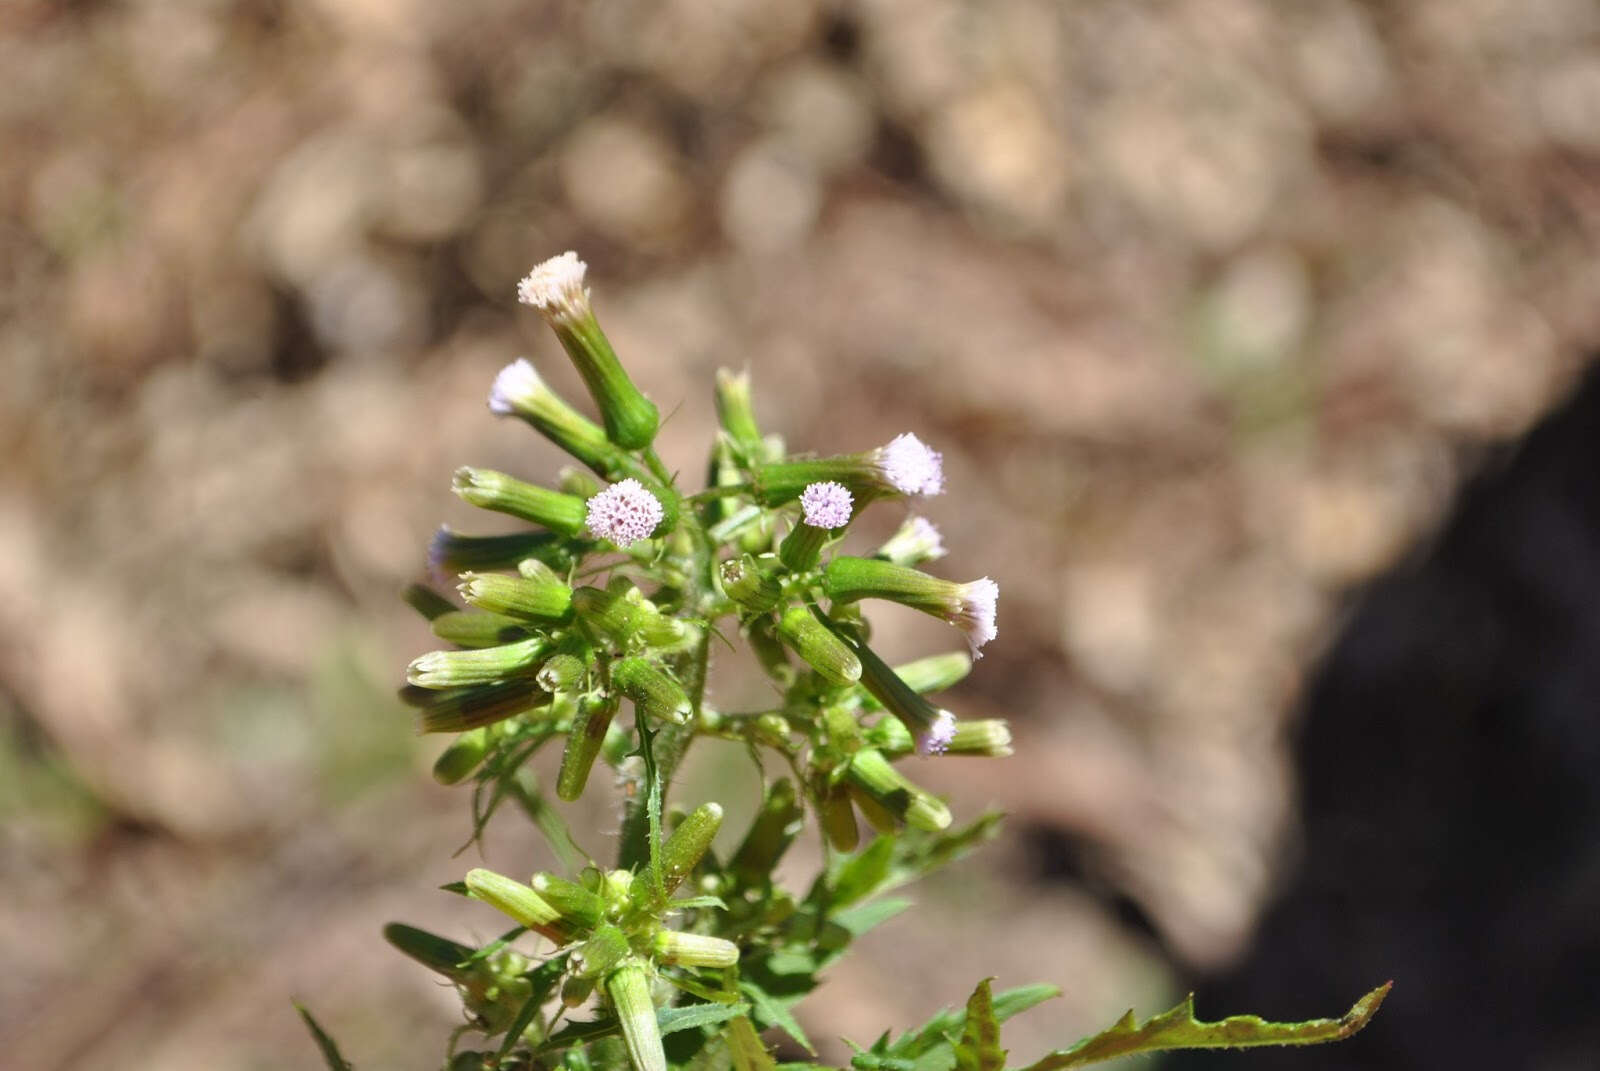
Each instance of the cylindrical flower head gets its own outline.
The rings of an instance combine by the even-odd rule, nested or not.
[[[946,710],[940,710],[935,717],[933,724],[928,731],[918,742],[918,751],[925,756],[944,754],[948,750],[956,732],[957,722],[953,714]]]
[[[465,883],[469,895],[491,905],[524,927],[542,934],[559,944],[567,941],[571,935],[557,910],[528,886],[487,869],[475,868],[466,874]]]
[[[904,433],[882,447],[857,454],[815,459],[775,462],[756,466],[753,472],[756,496],[767,505],[777,505],[799,498],[807,485],[821,481],[836,481],[858,496],[886,496],[935,495],[943,492],[942,456],[924,444],[913,433]]]
[[[904,777],[876,749],[864,748],[853,755],[847,768],[847,777],[853,787],[869,794],[883,807],[911,826],[935,833],[949,826],[952,815],[943,803]]]
[[[880,598],[899,603],[943,619],[961,629],[965,635],[974,658],[981,657],[981,647],[997,635],[995,620],[998,586],[988,577],[964,584],[933,577],[918,570],[881,560],[842,556],[831,560],[824,572],[824,590],[834,602],[848,602],[865,598]]]
[[[686,816],[664,841],[659,858],[662,889],[669,896],[696,867],[709,849],[723,819],[723,811],[720,805],[708,801]]]
[[[571,932],[582,932],[592,929],[601,921],[604,906],[600,896],[578,884],[547,873],[539,873],[532,877],[531,888],[560,914]]]
[[[774,608],[782,594],[782,586],[773,571],[752,555],[745,554],[738,558],[724,561],[719,569],[723,592],[746,611],[764,613]]]
[[[594,317],[587,290],[583,285],[587,266],[570,251],[537,265],[518,285],[519,300],[536,308],[555,332],[579,372],[602,415],[608,439],[625,449],[634,450],[650,446],[660,421],[657,409],[632,383]]]
[[[1011,731],[1006,721],[1002,719],[978,719],[957,722],[946,747],[946,753],[960,755],[973,755],[998,758],[1013,754]]]
[[[521,671],[531,671],[531,667],[547,651],[548,643],[539,637],[501,646],[466,650],[429,652],[412,661],[407,670],[407,682],[424,688],[445,689],[491,683],[519,675]]]
[[[578,710],[570,730],[557,777],[557,796],[569,803],[581,797],[596,758],[601,751],[619,705],[619,699],[614,696],[586,697],[579,701]]]
[[[901,526],[876,552],[874,556],[904,566],[913,566],[929,561],[944,557],[947,552],[938,528],[922,516],[911,516]]]
[[[921,753],[928,754],[927,744],[943,735],[946,712],[939,709],[912,688],[865,644],[855,643],[853,647],[862,665],[861,685],[883,708],[898,719],[913,736]]]
[[[776,865],[802,830],[803,813],[792,782],[786,778],[779,778],[768,788],[761,807],[744,839],[729,863],[728,870],[742,884],[753,885],[768,879]]]
[[[524,577],[510,577],[499,574],[466,572],[462,574],[459,590],[464,599],[475,606],[491,612],[538,622],[563,622],[571,616],[572,588],[556,579],[535,580]]]
[[[653,943],[653,953],[658,961],[670,965],[717,968],[732,967],[739,959],[739,948],[733,942],[713,936],[663,929],[657,933]]]
[[[648,977],[645,967],[638,962],[628,962],[611,973],[605,980],[605,991],[619,1022],[634,1071],[668,1071],[655,1009],[651,998]]]
[[[460,981],[471,973],[470,963],[476,955],[477,950],[431,933],[402,923],[388,923],[383,930],[384,938],[400,952],[422,965],[454,981]]]
[[[748,457],[754,458],[760,454],[763,444],[751,401],[749,375],[747,371],[737,373],[725,368],[718,368],[715,377],[715,401],[719,422],[733,443],[737,444]]]
[[[603,430],[575,410],[548,387],[527,359],[519,358],[498,372],[488,399],[489,409],[498,416],[518,416],[556,445],[593,470],[604,476],[617,464],[618,452]]]
[[[622,549],[649,537],[663,521],[664,511],[661,502],[636,479],[629,478],[615,484],[589,500],[587,505],[586,524],[592,534]]]
[[[826,786],[821,791],[818,806],[819,824],[830,845],[836,850],[847,853],[855,850],[860,841],[860,831],[848,788],[844,782]]]
[[[862,662],[843,640],[814,615],[813,611],[804,606],[795,606],[785,611],[779,619],[777,631],[782,640],[827,682],[836,685],[850,685],[861,679]]]
[[[570,653],[562,652],[553,655],[544,661],[535,675],[535,680],[542,688],[552,692],[569,692],[582,682],[588,669],[582,659]]]
[[[435,693],[439,697],[419,711],[419,732],[463,732],[510,718],[550,704],[552,697],[529,680],[514,680],[484,686]]]
[[[634,701],[636,713],[659,720],[680,724],[686,723],[692,712],[691,704],[682,687],[660,667],[643,658],[633,657],[619,660],[611,669],[611,682],[614,690]]]
[[[515,642],[527,638],[530,633],[528,623],[505,615],[474,611],[453,611],[437,616],[430,624],[432,631],[438,638],[463,647],[486,648]]]
[[[584,528],[586,517],[585,499],[533,485],[497,471],[463,466],[454,473],[452,490],[464,500],[474,505],[529,521],[569,537],[578,535]]]
[[[488,751],[489,741],[487,728],[477,728],[463,733],[442,752],[435,762],[432,771],[435,780],[442,785],[457,784],[471,774],[482,762]]]
[[[429,558],[430,571],[438,578],[470,570],[492,570],[513,568],[522,560],[534,558],[564,569],[571,559],[571,553],[559,536],[552,532],[521,532],[495,536],[472,536],[456,533],[447,526],[441,526],[430,543]]]

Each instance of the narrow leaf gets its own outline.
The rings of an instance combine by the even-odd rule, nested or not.
[[[519,1042],[539,1011],[543,1002],[544,996],[535,990],[522,1005],[507,1031],[506,1036],[497,1054],[496,1061],[504,1061]]]
[[[343,1058],[334,1040],[324,1030],[304,1006],[295,1001],[294,1006],[312,1035],[322,1055],[324,1061],[329,1071],[353,1071],[353,1066]]]
[[[775,1071],[776,1067],[774,1060],[762,1042],[754,1026],[748,1018],[741,1015],[730,1021],[723,1034],[733,1058],[734,1071]]]
[[[1003,1071],[1006,1052],[999,1046],[1000,1026],[995,1014],[989,978],[979,983],[967,1003],[964,1028],[960,1040],[955,1044],[956,1071]]]
[[[687,1029],[721,1023],[749,1013],[750,1005],[746,1003],[729,1004],[705,1003],[678,1007],[659,1009],[657,1016],[660,1032],[664,1035]]]
[[[1025,1071],[1061,1071],[1131,1054],[1183,1048],[1237,1048],[1274,1045],[1304,1045],[1343,1040],[1365,1027],[1392,987],[1391,981],[1367,993],[1340,1019],[1318,1019],[1295,1023],[1270,1022],[1252,1015],[1238,1015],[1214,1022],[1202,1022],[1194,1019],[1192,994],[1173,1009],[1136,1024],[1131,1010],[1109,1029],[1079,1042],[1073,1048],[1052,1053],[1028,1067]]]
[[[740,982],[739,988],[750,1000],[760,1020],[782,1029],[809,1053],[815,1055],[815,1050],[801,1027],[788,1008],[759,986],[747,979]]]

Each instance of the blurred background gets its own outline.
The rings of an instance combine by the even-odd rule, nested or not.
[[[949,703],[965,715],[1012,718],[1019,754],[1005,763],[930,763],[922,776],[967,816],[992,803],[1015,815],[1001,843],[918,891],[919,909],[872,935],[802,1016],[826,1058],[964,999],[978,977],[1061,983],[1066,997],[1007,1031],[1018,1060],[1254,962],[1253,934],[1309,856],[1295,744],[1311,682],[1368,584],[1437,547],[1460,486],[1562,402],[1600,339],[1600,13],[1591,0],[840,0],[471,0],[7,0],[0,11],[0,848],[0,1053],[17,1069],[316,1066],[289,997],[304,1000],[362,1068],[434,1068],[458,1013],[453,995],[381,942],[380,924],[401,918],[463,939],[497,932],[492,915],[434,890],[469,867],[467,789],[439,789],[425,773],[440,742],[418,738],[392,691],[429,634],[398,600],[438,523],[489,531],[449,494],[450,472],[468,462],[547,481],[561,459],[524,428],[491,420],[483,403],[495,370],[524,354],[572,398],[582,387],[514,287],[532,263],[571,247],[587,260],[599,317],[640,385],[670,414],[659,443],[668,463],[699,479],[717,366],[749,368],[762,421],[797,450],[855,451],[909,429],[945,452],[949,493],[926,504],[953,550],[941,574],[1000,582],[1000,638]],[[1338,976],[1331,996],[1282,981],[1249,1008],[1201,1001],[1201,1014],[1333,1015],[1385,977],[1403,977],[1416,947],[1384,949],[1343,978],[1336,935],[1293,977]],[[509,873],[532,871],[542,850],[509,814],[482,856]],[[891,654],[928,653],[950,637],[892,620]],[[686,793],[752,796],[710,757]],[[1585,463],[1562,472],[1551,507],[1591,479]],[[580,831],[607,817],[603,799],[568,815]],[[1560,709],[1592,717],[1595,693],[1576,688]],[[1378,723],[1347,765],[1391,744]],[[1450,606],[1427,604],[1426,623],[1448,632]],[[1600,438],[1562,439],[1586,463]]]

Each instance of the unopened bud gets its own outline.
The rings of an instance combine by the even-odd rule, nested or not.
[[[480,765],[487,754],[489,746],[488,729],[480,727],[461,734],[437,758],[432,769],[433,778],[442,785],[454,785],[465,779]]]
[[[819,819],[824,834],[834,849],[843,852],[853,852],[859,844],[860,833],[847,787],[842,783],[826,786],[819,802]]]
[[[559,622],[567,619],[571,613],[572,589],[558,580],[530,580],[524,577],[508,577],[500,574],[467,572],[462,574],[459,590],[467,601],[484,610],[541,622]]]
[[[862,671],[861,662],[845,643],[807,607],[797,606],[786,610],[779,619],[777,632],[784,642],[826,681],[835,685],[849,685],[860,679]]]
[[[552,697],[529,680],[514,680],[484,686],[437,692],[437,698],[419,710],[419,732],[461,732],[489,725],[549,704]]]
[[[634,1071],[668,1071],[654,1004],[651,998],[648,974],[643,964],[628,960],[605,979],[605,991],[619,1022]]]
[[[500,614],[452,610],[433,619],[431,623],[432,632],[441,639],[464,647],[477,648],[495,647],[527,638],[529,634],[527,622]]]
[[[570,537],[578,535],[584,527],[587,503],[581,498],[533,485],[497,471],[463,466],[454,473],[453,489],[458,496],[473,505],[523,519]]]
[[[715,402],[719,422],[730,438],[750,458],[756,458],[762,449],[762,439],[752,406],[748,371],[736,372],[720,367],[715,374]]]
[[[875,749],[865,748],[852,755],[846,774],[852,787],[866,793],[897,818],[916,828],[936,832],[949,826],[952,815],[942,802],[904,777]]]
[[[753,885],[769,878],[773,870],[801,830],[803,814],[792,781],[780,777],[769,786],[761,806],[747,834],[729,863],[729,871],[744,885]]]
[[[546,659],[535,676],[536,682],[547,691],[556,692],[565,692],[573,690],[584,680],[587,668],[583,660],[571,653],[557,653]]]
[[[698,967],[723,968],[732,966],[739,961],[739,948],[733,942],[712,936],[664,929],[658,932],[653,943],[653,951],[656,958],[664,964]]]
[[[603,902],[597,894],[579,884],[545,873],[533,875],[530,887],[556,910],[572,931],[584,931],[592,929],[602,920]]]
[[[642,658],[634,657],[620,660],[611,669],[611,681],[613,688],[633,701],[637,713],[659,720],[680,724],[686,723],[692,711],[690,701],[680,685],[658,666]]]
[[[685,817],[665,840],[660,851],[660,877],[664,892],[670,895],[695,868],[709,849],[722,821],[723,813],[721,806],[713,802],[707,802]]]
[[[764,613],[774,608],[782,594],[782,586],[771,568],[750,554],[745,554],[740,557],[722,562],[720,573],[723,591],[744,609],[751,612]]]
[[[470,896],[491,905],[521,925],[544,935],[560,944],[569,939],[569,934],[558,911],[531,888],[508,877],[483,868],[475,868],[466,874],[465,883]]]
[[[447,526],[441,526],[430,543],[429,566],[434,575],[440,577],[471,570],[487,571],[514,568],[518,562],[528,558],[540,558],[564,567],[570,562],[571,554],[564,538],[551,531],[528,531],[492,536],[473,536],[456,533]]]
[[[532,667],[548,649],[548,642],[538,637],[500,646],[463,650],[429,652],[412,661],[407,670],[408,683],[427,688],[445,689],[491,683],[532,671]]]
[[[614,696],[586,696],[581,698],[568,737],[557,778],[557,796],[570,803],[581,797],[596,758],[602,750],[618,707],[618,699]]]

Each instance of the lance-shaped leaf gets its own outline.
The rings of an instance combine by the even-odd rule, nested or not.
[[[1341,1018],[1312,1020],[1296,1023],[1269,1022],[1253,1015],[1237,1015],[1213,1023],[1195,1020],[1192,994],[1176,1007],[1137,1025],[1131,1009],[1111,1028],[1083,1040],[1070,1049],[1057,1051],[1029,1066],[1025,1071],[1063,1071],[1127,1055],[1174,1049],[1229,1048],[1317,1044],[1345,1039],[1365,1027],[1393,985],[1390,981],[1366,994]]]
[[[1003,1071],[1006,1052],[999,1047],[1000,1025],[995,1013],[989,979],[985,979],[978,984],[967,1004],[963,1033],[955,1047],[956,1071]]]

